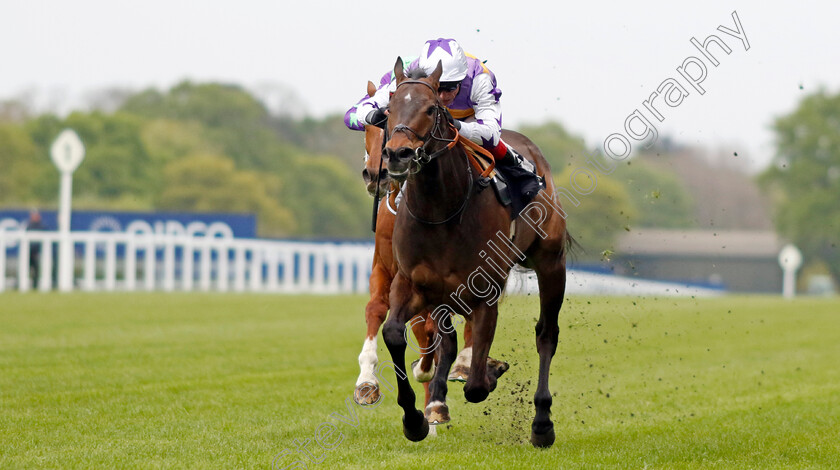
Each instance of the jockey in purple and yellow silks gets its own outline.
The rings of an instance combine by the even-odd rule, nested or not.
[[[454,119],[454,123],[461,135],[480,145],[494,155],[499,169],[524,194],[530,193],[532,198],[540,190],[541,184],[532,164],[520,156],[501,139],[501,111],[500,98],[502,93],[497,85],[495,75],[477,58],[464,52],[458,43],[452,39],[439,38],[427,41],[419,58],[414,60],[407,66],[405,70],[423,69],[427,74],[431,74],[439,62],[443,65],[438,92],[441,104],[445,106]],[[373,97],[365,97],[345,114],[345,123],[349,128],[363,130],[365,125],[383,126],[387,118],[387,108],[391,95],[397,86],[390,72],[381,79],[380,87]]]

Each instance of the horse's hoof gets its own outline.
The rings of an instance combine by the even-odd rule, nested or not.
[[[416,442],[422,441],[429,433],[430,427],[428,422],[419,410],[415,410],[415,418],[420,420],[418,425],[411,427],[407,425],[406,416],[403,416],[403,431],[406,438],[411,441]]]
[[[420,367],[420,358],[412,362],[412,368],[413,374],[415,378],[418,382],[423,383],[430,382],[434,376],[434,363],[429,371],[423,371]]]
[[[438,401],[433,401],[425,409],[425,417],[428,423],[434,425],[446,423],[450,421],[450,417],[448,407],[445,403]]]
[[[547,448],[552,446],[555,440],[555,434],[552,424],[551,427],[544,433],[537,433],[532,430],[530,441],[534,447],[539,448]]]
[[[364,382],[364,383],[357,385],[354,392],[354,401],[358,404],[364,406],[369,406],[376,405],[382,398],[377,384],[368,382]]]
[[[486,388],[478,387],[474,387],[470,388],[466,386],[464,388],[464,395],[466,400],[472,403],[478,403],[483,401],[489,396],[490,390]]]
[[[466,382],[469,376],[469,367],[461,365],[455,365],[451,370],[448,376],[448,381],[459,382]]]
[[[507,371],[510,367],[508,363],[488,357],[487,364],[488,372],[495,377],[498,378]]]

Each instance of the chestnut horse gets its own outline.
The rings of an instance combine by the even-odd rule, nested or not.
[[[536,325],[536,343],[540,360],[538,385],[534,398],[536,414],[532,424],[531,443],[539,448],[553,445],[555,437],[550,415],[552,399],[548,386],[550,364],[558,342],[558,316],[564,297],[566,277],[566,253],[571,242],[561,209],[555,200],[549,166],[535,145],[522,135],[515,141],[508,141],[535,165],[539,174],[545,176],[547,186],[522,213],[530,215],[526,224],[521,216],[511,234],[510,209],[500,204],[493,190],[484,190],[480,173],[471,163],[465,149],[457,144],[458,132],[448,121],[437,94],[441,65],[428,77],[419,69],[405,77],[402,62],[399,58],[393,71],[398,83],[391,99],[384,154],[390,178],[404,182],[402,203],[395,220],[392,242],[397,271],[391,287],[389,315],[383,327],[383,337],[393,361],[398,383],[398,403],[403,409],[403,433],[411,441],[423,440],[429,432],[429,421],[446,422],[449,416],[446,400],[448,371],[456,356],[457,338],[451,324],[451,313],[470,316],[473,324],[473,348],[470,372],[463,391],[468,402],[481,402],[494,390],[502,368],[488,362],[488,354],[494,337],[498,311],[497,302],[511,268],[516,263],[535,270],[540,290],[540,317]],[[415,408],[415,396],[405,374],[406,322],[423,311],[430,311],[440,342],[436,351],[437,367],[430,385],[431,401],[422,412]],[[533,221],[533,209],[540,213],[538,220]],[[458,309],[451,307],[456,296]]]
[[[384,196],[378,206],[379,216],[376,221],[374,256],[369,284],[370,298],[365,309],[365,318],[367,327],[366,338],[359,356],[360,374],[357,379],[354,394],[354,401],[361,405],[374,405],[381,399],[378,379],[376,374],[378,361],[376,340],[380,327],[385,320],[389,309],[389,299],[391,283],[395,274],[391,240],[395,218],[388,209],[388,205],[395,205],[394,198],[396,191],[389,192],[390,184],[388,178],[369,178],[366,167],[364,173],[369,192],[378,192],[375,188],[379,186],[378,194]],[[424,384],[427,402],[430,396],[428,382],[432,376],[433,359],[431,351],[421,355],[421,360],[413,368],[414,377]],[[383,137],[383,130],[374,126],[366,126],[365,135],[365,144],[367,155],[377,155],[376,160],[380,162]],[[421,352],[428,348],[431,331],[426,332],[426,322],[419,321],[412,324],[412,329]]]

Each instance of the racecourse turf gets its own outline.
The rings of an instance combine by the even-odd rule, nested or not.
[[[364,332],[364,297],[182,294],[20,294],[9,292],[0,295],[0,468],[284,468],[299,460],[311,468],[485,468],[824,468],[840,466],[840,299],[799,299],[787,302],[776,297],[666,298],[659,297],[568,298],[561,313],[561,340],[552,367],[553,416],[557,440],[550,450],[536,450],[528,443],[538,362],[532,333],[538,307],[535,297],[510,297],[503,302],[492,356],[509,361],[511,368],[485,403],[466,404],[460,384],[449,384],[449,403],[453,421],[419,444],[404,440],[395,394],[385,389],[383,401],[375,408],[359,408],[351,399]],[[292,450],[302,444],[320,464]],[[380,361],[389,358],[380,337]],[[318,432],[329,451],[314,443]]]

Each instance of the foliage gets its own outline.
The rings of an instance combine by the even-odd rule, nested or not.
[[[321,119],[307,118],[296,120],[290,117],[279,117],[272,120],[272,125],[279,135],[293,144],[315,154],[326,154],[336,156],[349,167],[352,173],[358,174],[363,169],[364,143],[364,133],[359,131],[351,131],[344,124],[342,115],[330,115]]]
[[[589,195],[580,195],[572,191],[580,203],[576,206],[564,196],[560,195],[560,201],[568,215],[567,224],[570,232],[584,249],[581,259],[598,259],[604,251],[615,251],[617,235],[628,230],[636,223],[638,211],[633,205],[626,189],[620,182],[612,177],[593,172],[597,178],[596,187]],[[568,167],[563,171],[554,175],[555,185],[572,190],[571,179],[575,169]],[[591,183],[585,173],[577,173],[575,177],[579,186],[588,187]]]
[[[832,95],[824,91],[819,91],[803,99],[795,111],[776,120],[773,127],[777,141],[777,153],[774,158],[774,166],[761,175],[760,181],[774,196],[777,209],[775,221],[779,231],[793,241],[803,252],[807,260],[821,259],[826,262],[835,279],[840,279],[840,251],[838,234],[840,230],[840,129],[840,93]]]
[[[74,175],[74,207],[128,210],[243,211],[257,213],[260,236],[331,237],[370,237],[370,201],[360,177],[363,134],[345,128],[340,114],[317,119],[274,115],[251,93],[237,85],[183,82],[165,91],[150,89],[138,93],[108,92],[94,112],[74,112],[65,118],[47,114],[31,117],[23,105],[7,102],[0,126],[0,204],[54,206],[59,175],[49,160],[49,148],[61,129],[75,128],[86,146],[86,159]],[[611,176],[600,175],[597,191],[582,198],[581,209],[569,207],[574,220],[570,227],[592,258],[614,246],[615,235],[631,224],[686,227],[685,215],[680,209],[688,202],[665,173],[639,166],[628,168],[623,167]],[[568,180],[570,170],[584,165],[587,154],[583,139],[554,121],[525,127],[520,130],[536,142],[551,164],[559,181]]]
[[[12,123],[0,123],[0,200],[21,204],[36,202],[37,198],[34,189],[34,184],[42,178],[45,171],[52,166],[38,150],[37,146],[33,143],[25,129],[20,125]]]
[[[667,173],[648,164],[643,155],[634,158],[624,165],[620,165],[611,176],[616,178],[623,182],[632,203],[639,213],[637,225],[641,227],[674,228],[694,228],[697,224],[693,217],[694,210],[692,198],[675,175]]]
[[[148,90],[127,99],[121,110],[150,119],[166,119],[200,123],[205,129],[204,135],[213,144],[219,147],[224,154],[232,158],[237,165],[245,168],[264,170],[279,170],[288,159],[292,150],[280,140],[270,126],[268,110],[257,99],[239,86],[213,83],[207,84],[194,84],[183,81],[164,94],[155,90]]]
[[[236,170],[233,161],[228,158],[214,155],[196,155],[172,161],[164,170],[164,188],[158,197],[156,207],[165,210],[201,212],[215,211],[239,213],[256,213],[260,232],[281,235],[287,235],[295,232],[295,220],[288,208],[281,206],[279,200],[271,195],[277,193],[280,186],[279,178],[272,175],[262,175],[254,171]]]
[[[336,160],[324,157],[303,156],[295,160],[296,177],[288,180],[282,194],[286,200],[303,197],[307,199],[307,204],[292,205],[292,210],[300,226],[299,232],[303,233],[335,238],[370,236],[370,210],[372,203],[361,183],[361,179],[349,174],[345,166]]]
[[[587,153],[584,141],[580,136],[571,134],[561,123],[550,121],[539,125],[529,125],[523,126],[518,130],[533,141],[538,146],[551,167],[555,176],[569,166],[584,166]]]
[[[123,113],[117,113],[109,115],[98,112],[88,114],[76,112],[70,115],[65,122],[65,126],[74,129],[85,144],[86,152],[84,164],[79,166],[74,175],[75,188],[74,193],[82,197],[89,195],[105,200],[127,196],[151,203],[154,187],[152,183],[157,175],[153,174],[150,159],[140,136],[142,120],[137,117]]]

